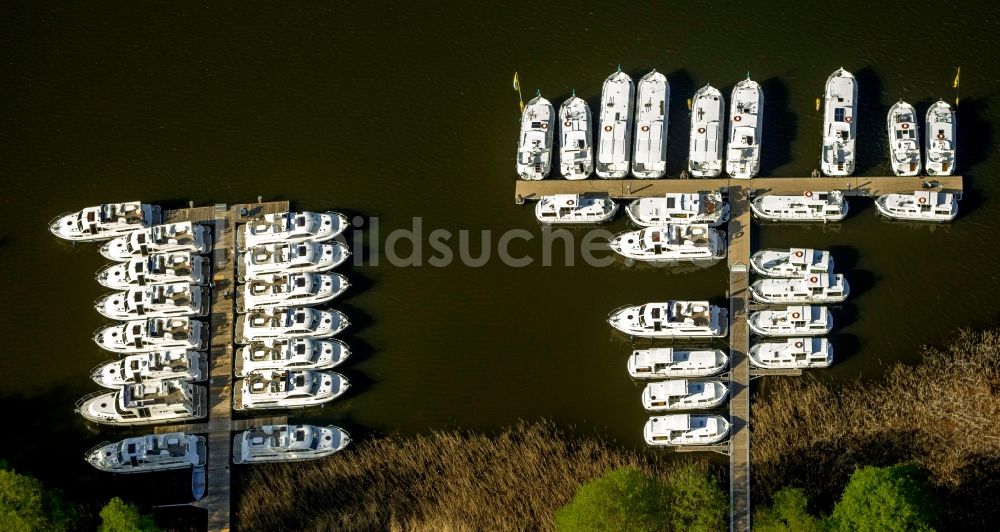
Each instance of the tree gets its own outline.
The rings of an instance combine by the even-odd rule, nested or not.
[[[58,493],[45,490],[41,482],[33,477],[19,474],[6,468],[6,462],[0,470],[0,529],[7,531],[65,530],[72,525],[75,512],[73,508],[65,504]]]
[[[136,506],[126,503],[116,496],[108,502],[100,512],[101,522],[98,532],[155,532],[159,530],[153,518],[140,512]]]
[[[615,469],[581,486],[571,502],[557,511],[555,519],[557,529],[564,531],[587,530],[642,531],[665,530],[707,531],[724,530],[727,506],[727,497],[705,466],[687,465],[670,473],[663,482],[632,468]]]
[[[865,467],[855,471],[828,521],[829,529],[837,531],[930,531],[936,515],[935,503],[928,487],[926,473],[916,464],[907,463],[881,468]]]
[[[774,494],[772,498],[772,506],[760,508],[755,514],[753,524],[753,530],[763,532],[777,532],[781,531],[796,532],[820,532],[823,528],[823,521],[807,512],[808,499],[801,489],[786,487]]]

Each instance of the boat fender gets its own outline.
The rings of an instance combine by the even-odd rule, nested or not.
[[[642,131],[645,132],[649,131],[649,126],[647,125],[643,125],[641,128]]]
[[[701,134],[705,133],[705,127],[704,129],[703,127],[698,129],[698,133]]]
[[[740,115],[738,115],[734,117],[734,121],[736,122],[740,122],[742,118]]]
[[[792,314],[792,318],[794,319],[798,319],[800,316],[801,315],[797,312],[793,312]]]
[[[803,256],[803,252],[801,251],[796,251],[795,254],[795,256],[801,258]]]
[[[800,341],[798,342],[796,342],[795,345],[796,348],[801,348],[803,347],[803,343]]]
[[[937,136],[938,139],[942,139],[942,141],[945,137],[944,133],[939,133]]]
[[[810,283],[814,283],[818,282],[818,278],[815,276],[809,278]]]
[[[611,125],[606,125],[604,128],[605,131],[607,132],[611,132],[612,130],[613,129]]]
[[[920,204],[922,204],[926,203],[927,199],[923,197],[921,197],[917,199]]]
[[[909,124],[908,123],[904,123],[902,124],[901,125],[901,129],[905,130],[909,128]]]
[[[565,123],[564,121],[564,126],[569,127],[572,125],[572,122],[568,120]]]
[[[848,116],[846,117],[845,118],[845,122],[850,123],[852,122],[852,117]]]
[[[810,191],[806,191],[805,193],[804,191],[804,196],[808,198],[812,197],[813,193]]]

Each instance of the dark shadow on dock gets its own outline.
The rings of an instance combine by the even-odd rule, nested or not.
[[[669,108],[670,118],[668,129],[667,168],[667,177],[678,177],[680,173],[686,170],[688,161],[690,120],[687,100],[692,97],[695,91],[695,83],[689,72],[683,68],[667,75],[671,92]]]
[[[774,174],[775,169],[793,161],[791,146],[798,132],[798,115],[792,111],[789,102],[789,92],[787,84],[781,78],[773,77],[760,82],[765,101],[763,116],[763,130],[760,141],[762,146],[760,166],[760,175],[769,176]]]
[[[882,104],[882,83],[872,67],[867,66],[854,73],[858,88],[856,156],[856,164],[855,175],[861,175],[883,165],[888,172],[888,157],[886,131],[886,118],[890,105]],[[879,175],[891,175],[881,171]]]

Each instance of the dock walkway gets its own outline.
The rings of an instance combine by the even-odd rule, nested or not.
[[[210,326],[211,331],[209,393],[210,406],[208,420],[203,423],[161,426],[156,428],[157,433],[179,431],[207,434],[206,497],[192,504],[208,511],[208,530],[229,530],[231,526],[231,476],[230,472],[232,431],[245,429],[258,424],[287,424],[287,418],[283,416],[249,420],[232,420],[233,361],[234,345],[236,255],[235,248],[236,225],[250,217],[261,214],[288,211],[290,206],[288,201],[214,206],[166,211],[165,223],[188,221],[213,226],[212,255],[212,280]]]
[[[750,518],[750,468],[749,457],[750,435],[750,366],[747,354],[749,350],[748,306],[749,300],[749,265],[751,241],[751,213],[749,207],[749,189],[739,186],[731,186],[728,195],[731,207],[731,215],[728,228],[729,245],[728,250],[730,318],[729,338],[730,342],[730,421],[731,425],[730,458],[730,530],[749,530]]]

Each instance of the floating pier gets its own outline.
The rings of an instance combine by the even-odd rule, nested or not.
[[[233,432],[264,424],[286,424],[288,419],[284,416],[243,420],[232,420],[233,358],[234,346],[236,253],[235,243],[236,225],[254,216],[291,210],[288,201],[228,205],[220,204],[212,206],[167,211],[164,215],[165,224],[188,221],[214,227],[211,253],[212,277],[210,326],[211,338],[209,357],[210,370],[209,387],[209,414],[206,422],[181,425],[156,426],[156,433],[183,431],[189,433],[203,433],[207,435],[206,492],[205,497],[191,504],[208,512],[207,530],[229,530],[231,526],[230,470]]]

